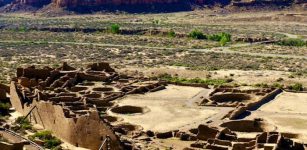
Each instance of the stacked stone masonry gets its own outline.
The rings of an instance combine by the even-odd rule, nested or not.
[[[19,112],[25,115],[33,108],[34,108],[30,115],[31,122],[42,125],[45,129],[50,130],[58,137],[67,142],[71,143],[72,145],[91,149],[95,150],[99,148],[103,140],[109,136],[111,140],[109,145],[111,149],[122,149],[119,138],[115,133],[114,129],[106,119],[102,119],[101,116],[107,109],[113,105],[112,101],[127,94],[148,92],[163,88],[165,84],[155,81],[150,81],[147,79],[137,79],[119,74],[106,63],[100,63],[92,64],[82,71],[82,69],[78,70],[64,63],[62,67],[54,69],[47,67],[39,69],[34,67],[22,68],[17,68],[17,78],[12,80],[10,89],[11,101],[12,106]]]

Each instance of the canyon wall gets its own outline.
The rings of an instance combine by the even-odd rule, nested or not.
[[[116,11],[119,10],[130,12],[169,12],[180,11],[191,10],[196,7],[209,6],[214,6],[216,5],[221,7],[225,6],[248,7],[255,7],[286,6],[290,6],[294,4],[302,5],[307,3],[307,0],[0,0],[0,7],[4,6],[6,12],[14,11],[22,9],[27,10],[25,6],[33,6],[37,10],[43,7],[49,5],[53,7],[47,7],[53,9],[54,7],[59,8],[63,8],[74,11],[79,12],[92,12],[106,10]]]
[[[47,5],[51,3],[51,0],[19,0],[15,1],[15,3],[27,5],[37,6],[40,7],[44,5]]]
[[[90,0],[86,1],[82,0],[53,0],[53,3],[60,7],[67,7],[84,6],[90,6],[107,5],[111,5],[109,4],[116,5],[128,5],[143,4],[163,3],[165,4],[174,3],[176,3],[182,1],[180,0]]]

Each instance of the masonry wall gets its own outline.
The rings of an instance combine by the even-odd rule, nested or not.
[[[111,149],[121,149],[120,143],[118,138],[110,128],[105,123],[100,120],[98,112],[95,110],[90,111],[89,115],[84,115],[77,117],[69,117],[61,105],[56,105],[49,101],[34,101],[30,104],[23,104],[23,100],[16,88],[15,82],[11,82],[11,102],[13,107],[19,112],[25,115],[35,106],[37,107],[32,111],[30,118],[32,122],[42,125],[46,130],[50,130],[59,138],[76,146],[87,148],[95,150],[99,149],[100,145],[107,135],[111,137]]]

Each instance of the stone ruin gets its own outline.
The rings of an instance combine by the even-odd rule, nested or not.
[[[23,150],[25,144],[23,143],[25,142],[16,142],[14,141],[3,137],[2,133],[0,133],[0,148],[4,150]]]
[[[281,92],[281,89],[261,89],[243,90],[238,88],[228,87],[221,87],[215,88],[207,97],[201,94],[194,97],[200,100],[199,106],[216,107],[232,107],[233,109],[226,115],[213,123],[207,122],[200,124],[197,128],[187,129],[175,129],[171,131],[160,132],[144,131],[141,126],[128,123],[113,124],[113,122],[117,122],[119,118],[107,115],[107,111],[122,114],[127,114],[144,113],[149,110],[145,108],[126,105],[122,106],[118,106],[114,101],[126,95],[151,92],[165,89],[166,83],[162,81],[153,81],[144,77],[136,78],[118,73],[106,63],[96,63],[88,65],[85,69],[76,69],[65,63],[59,68],[51,68],[47,67],[41,68],[30,67],[17,69],[17,77],[12,79],[10,89],[6,88],[5,92],[10,92],[10,100],[12,105],[16,110],[24,115],[29,114],[29,120],[35,124],[39,124],[45,129],[50,130],[59,138],[75,146],[91,149],[99,149],[103,142],[108,138],[108,144],[103,145],[103,149],[142,149],[135,144],[142,142],[147,144],[154,139],[165,139],[175,137],[183,141],[191,141],[193,142],[188,149],[203,149],[224,150],[228,149],[239,150],[259,149],[272,150],[283,149],[304,150],[304,144],[291,140],[299,135],[287,133],[282,133],[276,132],[276,127],[261,119],[249,120],[237,120],[238,117],[246,112],[255,108],[264,103]],[[252,133],[255,137],[239,137],[243,133]]]
[[[183,141],[194,141],[187,150],[194,149],[231,150],[251,150],[255,149],[276,150],[303,150],[307,148],[305,144],[292,140],[300,136],[299,135],[290,133],[281,133],[276,131],[277,127],[261,119],[249,120],[237,120],[236,118],[246,112],[255,108],[271,99],[282,91],[279,89],[273,89],[269,88],[265,89],[254,89],[242,90],[238,88],[222,87],[214,89],[206,98],[200,94],[201,103],[198,105],[213,107],[234,107],[234,109],[218,121],[211,125],[210,121],[205,124],[200,124],[197,128],[186,130],[188,129],[170,131],[161,133],[154,133],[154,136],[160,139],[164,139],[176,137]],[[255,137],[241,137],[240,134],[247,134],[245,133],[253,134]]]
[[[113,119],[105,114],[106,110],[113,105],[112,101],[127,94],[151,92],[159,90],[165,87],[164,83],[156,81],[151,81],[145,78],[134,78],[119,74],[106,63],[96,63],[89,65],[84,69],[76,69],[64,63],[62,67],[58,68],[52,68],[46,67],[39,69],[33,66],[26,68],[17,68],[17,78],[12,79],[10,90],[10,100],[13,107],[19,112],[26,116],[30,111],[29,120],[35,124],[39,124],[48,130],[51,130],[57,137],[78,147],[82,147],[92,149],[98,149],[106,138],[110,139],[108,144],[104,145],[103,149],[122,149],[122,145],[119,138],[115,133],[115,128],[108,121]]]
[[[184,148],[187,150],[201,149],[222,150],[252,150],[256,149],[275,150],[305,150],[304,144],[291,140],[299,135],[288,133],[282,133],[274,131],[275,127],[264,121],[259,119],[254,120],[244,120],[232,121],[226,122],[217,127],[203,124],[199,124],[198,128],[192,129],[188,131],[182,131],[176,130],[167,132],[159,133],[152,133],[152,135],[159,139],[164,139],[176,137],[183,141],[194,141],[190,146],[190,148]],[[252,133],[256,136],[252,137],[243,137],[237,136],[242,133]],[[150,136],[149,132],[145,133]]]
[[[210,93],[209,97],[204,97],[200,104],[200,105],[204,106],[208,106],[227,107],[235,107],[239,105],[244,105],[249,103],[258,101],[264,97],[265,97],[267,93],[269,93],[273,91],[273,89],[252,89],[244,90],[232,88],[216,88],[215,90]]]
[[[8,92],[9,94],[10,90],[9,86],[3,85],[5,84],[0,84],[0,101],[8,99],[7,98],[7,94]]]
[[[224,118],[235,119],[236,119],[246,112],[255,109],[264,103],[268,101],[283,91],[280,89],[267,88],[259,89],[255,89],[243,90],[235,88],[224,88],[220,87],[222,88],[217,88],[209,94],[209,97],[200,97],[201,101],[199,105],[204,106],[225,107],[235,107],[235,109],[227,114]]]
[[[284,149],[291,150],[289,149],[296,150],[304,150],[304,145],[295,141],[291,140],[292,136],[290,134],[275,132],[268,132],[264,130],[261,126],[268,125],[262,121],[256,120],[243,120],[245,121],[228,122],[221,126],[228,126],[235,125],[236,129],[238,127],[246,131],[247,128],[249,132],[257,132],[256,137],[246,138],[242,138],[238,137],[236,132],[226,127],[220,127],[218,128],[205,125],[199,125],[197,131],[196,136],[198,140],[194,143],[191,144],[191,147],[197,148],[201,148],[217,150],[249,150],[260,149],[271,150]],[[243,131],[239,129],[240,132]]]

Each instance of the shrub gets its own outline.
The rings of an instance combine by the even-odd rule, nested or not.
[[[109,31],[114,34],[119,34],[120,32],[120,26],[117,24],[112,24],[110,27]]]
[[[27,32],[29,30],[24,26],[22,26],[18,28],[18,31],[21,32]]]
[[[220,45],[223,46],[225,46],[228,41],[229,43],[229,40],[225,37],[223,36],[220,41]]]
[[[35,135],[31,135],[30,134],[29,139],[34,140],[36,138],[40,139],[40,140],[44,141],[44,147],[50,149],[56,148],[58,146],[62,143],[61,140],[60,140],[57,138],[53,136],[52,137],[52,132],[50,131],[41,131],[34,134]]]
[[[208,38],[209,40],[216,41],[220,41],[222,37],[220,35],[216,34],[211,34],[213,35],[209,35]]]
[[[151,22],[155,25],[159,25],[161,23],[160,20],[154,20]]]
[[[288,88],[291,90],[298,91],[302,91],[303,89],[303,85],[299,83],[295,83],[294,85],[290,85]]]
[[[194,30],[190,32],[188,36],[194,39],[206,39],[207,38],[206,35],[205,35],[200,31],[196,29],[194,29]]]
[[[7,115],[9,112],[10,104],[8,103],[0,102],[0,114],[3,115]]]
[[[275,81],[280,82],[284,80],[285,79],[281,78],[279,78]]]
[[[269,85],[265,83],[258,83],[253,86],[257,87],[264,88],[269,88]]]
[[[160,76],[157,78],[161,78],[160,79],[175,83],[179,83],[192,84],[199,84],[216,85],[221,85],[234,81],[231,79],[205,79],[195,78],[189,79],[176,77],[172,77],[172,76],[168,74],[164,74]]]
[[[283,84],[277,83],[273,83],[272,87],[273,85],[273,87],[282,89],[284,86]]]
[[[172,30],[171,29],[168,33],[168,37],[174,38],[176,35],[176,33]]]
[[[294,38],[289,38],[291,39],[287,39],[277,42],[278,45],[287,46],[296,46],[298,47],[307,46],[307,42],[303,41],[305,40]]]
[[[24,118],[23,115],[22,117],[18,117],[15,122],[16,124],[20,124],[20,128],[25,130],[30,129],[32,129],[32,126],[29,120]]]
[[[41,131],[39,132],[38,132],[33,135],[29,136],[30,139],[38,138],[42,140],[45,139],[51,139],[52,137],[51,133],[53,132],[49,131]]]
[[[221,32],[223,33],[209,35],[208,38],[210,40],[215,41],[219,41],[222,46],[226,45],[226,43],[231,41],[231,35],[229,33]]]
[[[60,140],[56,138],[57,139],[54,139],[46,140],[44,144],[44,147],[51,149],[53,149],[60,145],[62,143],[61,140]]]

